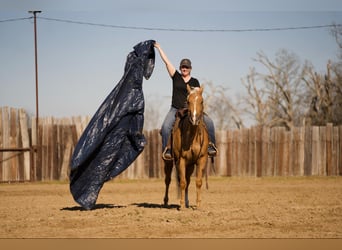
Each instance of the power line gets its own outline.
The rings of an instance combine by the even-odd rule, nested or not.
[[[258,28],[236,29],[191,29],[169,28],[151,27],[131,26],[117,25],[96,23],[80,21],[71,20],[54,18],[40,17],[36,18],[49,21],[68,23],[82,25],[111,28],[120,29],[142,30],[157,31],[180,32],[258,32],[281,31],[300,30],[317,29],[338,27],[342,27],[342,24],[331,24],[323,25],[303,26],[285,27],[267,28]],[[34,18],[32,17],[27,17],[23,18],[16,18],[4,20],[0,20],[0,23],[25,20]]]
[[[17,18],[2,20],[0,20],[0,23],[11,22],[15,21],[19,21],[24,20],[31,19],[34,17],[26,17],[24,18]]]
[[[121,29],[145,30],[156,31],[160,31],[183,32],[258,32],[277,31],[296,30],[313,29],[330,28],[338,26],[342,26],[342,24],[331,24],[325,25],[305,26],[288,27],[268,28],[260,28],[238,29],[190,29],[168,28],[160,28],[156,27],[154,28],[150,27],[128,26],[105,24],[78,21],[54,18],[38,17],[40,19],[51,21],[61,22],[68,23],[84,25],[112,28]]]

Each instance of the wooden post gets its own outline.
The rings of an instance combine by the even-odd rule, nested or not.
[[[249,130],[245,128],[242,128],[240,131],[239,141],[240,147],[240,152],[239,157],[240,155],[240,159],[241,165],[240,163],[241,174],[242,176],[246,176],[248,173],[248,168],[249,160],[251,156],[249,154],[249,145],[248,138]]]
[[[300,136],[299,153],[299,174],[300,176],[304,176],[304,172],[305,156],[305,127],[301,127],[300,130]]]
[[[293,137],[292,135],[293,133],[292,129],[291,131],[286,131],[285,134],[285,150],[284,154],[285,154],[284,162],[284,166],[285,176],[288,176],[292,175],[291,166],[290,166],[292,158],[293,155],[291,154],[292,150],[292,145],[293,145],[292,141]]]
[[[159,132],[159,129],[155,129],[154,132],[155,134],[156,132],[157,140],[157,160],[159,168],[161,173],[161,177],[164,178],[164,164],[163,160],[161,156],[162,156],[162,139]]]
[[[36,148],[36,158],[37,156],[36,163],[36,180],[42,181],[44,172],[43,171],[44,158],[43,151],[43,130],[42,119],[39,119],[38,124],[38,138],[37,138],[38,140]]]
[[[71,140],[69,140],[66,145],[63,156],[63,158],[60,175],[58,179],[61,180],[68,180],[68,175],[69,164],[72,152],[72,144]]]
[[[284,131],[285,133],[285,128],[281,127],[277,127],[276,130],[278,135],[277,136],[277,166],[275,174],[277,176],[283,176],[283,168],[284,150],[284,142],[285,138]]]
[[[263,153],[263,145],[262,141],[263,137],[263,127],[261,126],[257,126],[259,127],[256,127],[255,139],[256,143],[255,147],[256,153],[256,175],[257,177],[261,177],[262,175],[262,171]]]
[[[308,176],[311,175],[312,154],[312,128],[308,126],[306,126],[305,129],[304,149],[305,150],[304,163],[304,175]]]
[[[263,126],[261,131],[262,135],[261,144],[262,142],[262,160],[261,165],[262,169],[261,176],[266,176],[270,175],[269,171],[271,163],[270,162],[271,157],[270,156],[271,153],[270,148],[270,128],[265,126]]]
[[[252,127],[248,130],[246,130],[244,138],[247,141],[245,142],[246,148],[246,152],[247,152],[249,157],[246,160],[246,172],[247,176],[256,176],[256,137],[255,135],[256,131],[256,127]]]
[[[338,159],[339,155],[339,134],[338,127],[333,127],[333,134],[332,151],[332,175],[338,175],[338,173],[339,165],[338,167],[339,161]]]
[[[20,109],[19,112],[19,120],[21,135],[22,143],[22,147],[24,148],[28,148],[30,147],[30,143],[28,129],[28,123],[27,125],[28,120],[26,112],[25,113],[24,109]],[[30,152],[24,152],[24,160],[23,162],[24,176],[23,176],[25,181],[30,180]]]
[[[150,145],[152,142],[152,135],[151,137],[152,131],[149,131],[146,135],[148,143],[146,146],[144,154],[145,154],[145,160],[144,165],[145,173],[148,177],[149,178],[151,177],[150,168],[150,164],[151,159],[150,155],[151,151],[150,149]]]
[[[217,131],[216,134],[217,134],[216,139],[217,137],[217,145],[219,154],[218,154],[216,158],[217,164],[217,174],[220,176],[227,176],[227,156],[225,152],[226,152],[227,148],[227,142],[226,131]],[[211,159],[207,160],[210,161],[210,160]]]
[[[339,167],[338,171],[339,169],[338,175],[340,175],[341,177],[342,173],[342,126],[339,126],[339,147],[340,145],[339,152],[339,161],[338,165]]]
[[[8,107],[4,107],[3,110],[3,148],[8,148],[10,145],[10,141],[9,136],[10,138],[9,123],[9,111]],[[10,157],[10,153],[9,152],[5,152],[3,153],[2,172],[2,180],[5,181],[9,181],[9,170],[10,166],[8,158]]]
[[[161,154],[159,154],[159,148],[158,139],[159,135],[157,130],[152,130],[152,150],[151,154],[153,162],[153,166],[155,175],[154,177],[156,178],[160,178],[161,176],[161,170],[158,163],[160,158]]]
[[[276,160],[275,160],[277,155],[276,152],[276,133],[275,128],[270,128],[270,151],[269,149],[270,154],[270,158],[268,168],[267,170],[268,176],[274,176],[276,167]]]
[[[3,148],[4,147],[3,142],[3,114],[2,107],[0,107],[0,148]],[[1,150],[0,155],[0,179],[2,182],[3,178],[3,153]]]
[[[322,176],[326,176],[326,164],[327,160],[326,155],[326,127],[321,126],[320,128],[319,126],[319,146],[320,160],[318,166],[318,175]]]
[[[232,175],[233,157],[233,135],[232,131],[229,131],[228,129],[227,134],[227,176],[231,177]]]
[[[33,118],[31,121],[31,141],[32,139],[30,154],[31,158],[30,175],[30,180],[32,181],[36,181],[37,179],[37,147],[34,146],[37,145],[36,136],[35,137],[36,133],[37,135],[36,128],[37,130],[36,123]]]
[[[233,168],[232,174],[233,172],[233,176],[240,176],[241,174],[241,168],[239,158],[240,160],[239,149],[240,148],[239,141],[239,130],[234,130],[233,133],[233,157],[234,161]]]
[[[333,125],[330,123],[328,123],[326,129],[327,127],[326,134],[326,155],[327,159],[326,164],[326,172],[328,176],[332,175],[332,154],[333,136]]]
[[[14,108],[10,108],[10,139],[9,137],[10,148],[18,148],[17,137],[18,133],[17,114],[17,110]],[[9,180],[14,181],[18,181],[19,179],[18,166],[19,164],[17,155],[19,154],[17,152],[13,152],[12,154],[11,152]]]
[[[318,175],[318,164],[320,161],[320,159],[321,155],[319,151],[320,147],[319,142],[319,127],[315,126],[313,126],[312,129],[312,157],[311,166],[312,170],[311,175]]]

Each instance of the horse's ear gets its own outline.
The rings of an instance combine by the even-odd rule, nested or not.
[[[204,86],[202,84],[200,87],[200,92],[202,95],[204,88]]]
[[[191,88],[189,84],[186,85],[188,94],[191,92]]]

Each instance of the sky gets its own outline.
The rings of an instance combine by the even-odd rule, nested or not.
[[[182,58],[191,58],[193,66],[192,75],[203,84],[210,82],[216,86],[220,85],[229,89],[230,96],[233,100],[246,92],[240,81],[249,73],[250,67],[259,67],[254,60],[258,52],[262,52],[272,59],[280,49],[285,49],[297,55],[301,62],[310,61],[318,72],[324,72],[328,61],[337,59],[338,48],[334,39],[330,34],[330,28],[296,29],[277,31],[253,31],[253,29],[269,29],[318,26],[342,23],[342,2],[332,0],[324,1],[312,0],[246,1],[215,0],[207,1],[190,0],[184,1],[162,1],[158,0],[134,1],[83,1],[79,0],[59,1],[20,1],[0,0],[0,107],[6,106],[26,109],[30,114],[35,115],[36,102],[33,19],[10,21],[8,20],[32,17],[28,10],[41,10],[37,17],[39,116],[67,117],[94,114],[103,101],[123,76],[126,57],[136,44],[142,41],[152,39],[158,41],[170,60],[177,68]],[[171,80],[160,57],[157,52],[155,67],[151,78],[143,82],[146,107],[157,106],[161,116],[155,127],[159,127],[170,105],[171,99]],[[49,20],[48,18],[86,23],[82,24]],[[233,30],[251,30],[237,32]]]

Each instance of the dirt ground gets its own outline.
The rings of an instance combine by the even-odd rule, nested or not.
[[[195,183],[193,178],[190,187],[190,208],[179,211],[176,184],[173,178],[170,189],[170,205],[167,209],[161,206],[164,192],[164,184],[162,179],[140,180],[124,180],[116,179],[106,183],[100,193],[95,209],[88,211],[82,210],[79,205],[75,203],[69,191],[68,183],[30,183],[0,184],[0,238],[140,238],[275,238],[342,238],[342,177],[299,177],[283,178],[273,177],[266,178],[210,177],[209,182],[209,189],[202,188],[202,209],[195,209]]]

